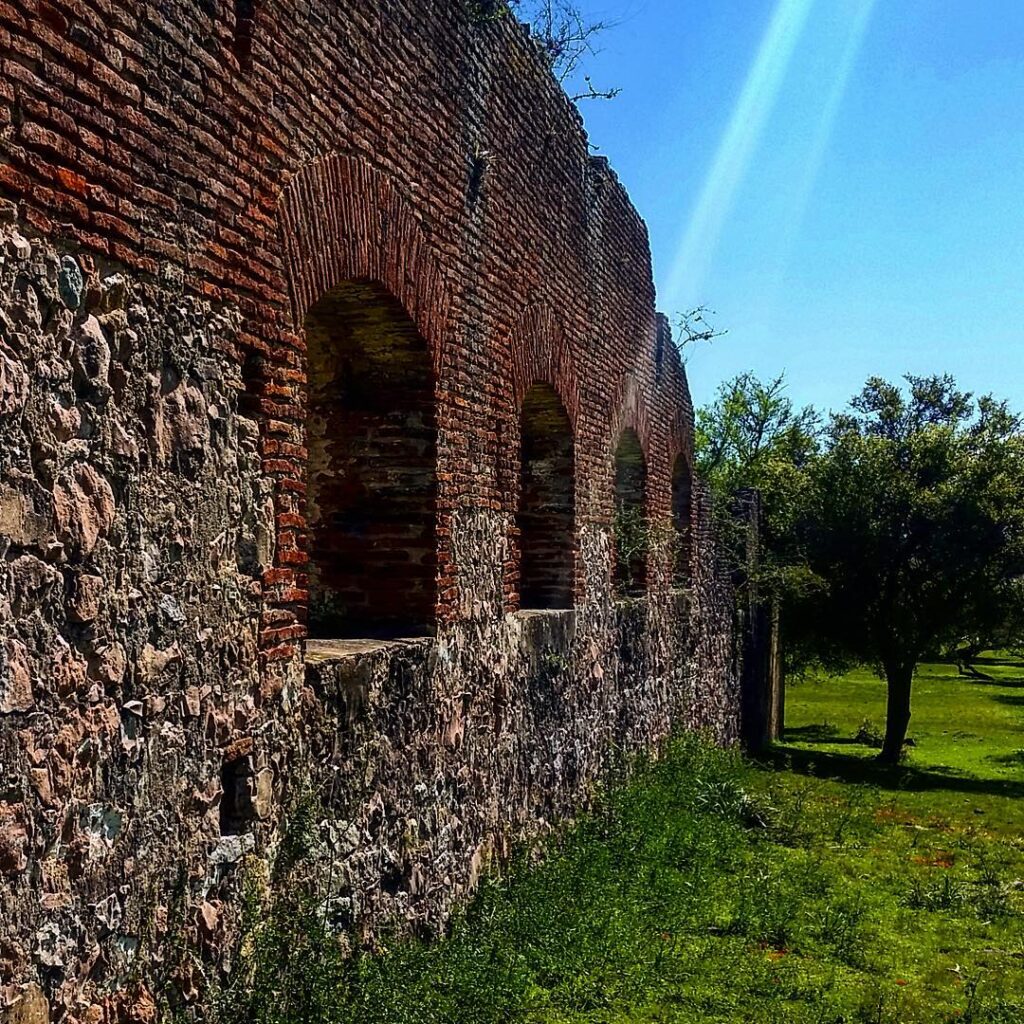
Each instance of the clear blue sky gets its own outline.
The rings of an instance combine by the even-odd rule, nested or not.
[[[620,20],[600,38],[602,52],[587,62],[596,86],[621,86],[617,100],[581,103],[593,145],[610,158],[651,230],[660,309],[669,314],[703,303],[713,307],[730,335],[692,354],[688,368],[695,401],[706,402],[720,381],[746,369],[766,378],[785,370],[793,400],[838,409],[871,374],[950,372],[969,390],[993,392],[1024,409],[1024,0],[581,0],[588,15]]]

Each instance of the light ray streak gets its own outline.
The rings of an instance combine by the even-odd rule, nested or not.
[[[723,226],[745,175],[752,155],[774,106],[798,41],[815,0],[778,0],[777,4],[702,189],[677,253],[664,298],[666,308],[672,308],[684,295],[696,301]]]
[[[789,210],[777,252],[776,271],[770,293],[775,293],[780,288],[805,218],[811,195],[819,177],[834,131],[836,121],[848,88],[850,79],[857,63],[877,0],[861,0],[854,16],[844,48],[837,66],[834,80],[820,114],[814,136],[797,187],[793,190]]]

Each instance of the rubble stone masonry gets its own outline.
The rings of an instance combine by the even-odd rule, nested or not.
[[[734,594],[713,553],[706,494],[692,478],[692,411],[684,372],[655,302],[646,229],[605,160],[590,156],[580,120],[517,22],[471,0],[0,0],[0,1021],[153,1020],[158,1002],[200,1008],[205,980],[231,968],[243,881],[272,867],[296,799],[313,793],[325,913],[368,942],[381,926],[436,930],[492,860],[582,808],[611,766],[658,745],[676,724],[710,729],[723,743],[738,737],[740,672]],[[624,589],[615,551],[616,484],[624,479],[646,525],[649,548]]]

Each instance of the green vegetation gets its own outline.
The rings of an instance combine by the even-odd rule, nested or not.
[[[643,594],[645,561],[651,546],[651,530],[643,508],[620,502],[616,507],[613,529],[616,558],[615,584],[620,596]]]
[[[878,737],[885,714],[885,694],[873,672],[857,669],[837,679],[816,676],[801,682],[790,681],[787,692],[785,760],[794,767],[859,783],[875,784],[898,792],[900,805],[919,817],[948,817],[1009,838],[1024,834],[1024,661],[991,652],[979,658],[976,664],[986,678],[962,678],[953,664],[929,663],[920,666],[915,682],[916,703],[908,734],[914,745],[908,747],[902,769],[894,773],[879,768],[868,761],[872,747],[855,742],[855,736],[866,727]]]
[[[717,496],[720,536],[730,537],[726,511],[737,488],[758,488],[764,509],[762,589],[781,597],[786,631],[785,654],[790,666],[825,665],[834,669],[868,664],[886,681],[888,694],[878,758],[892,766],[900,760],[911,711],[911,689],[916,667],[935,652],[950,651],[966,671],[983,648],[1017,643],[1024,625],[1024,420],[998,400],[961,391],[951,376],[906,377],[902,386],[871,377],[845,410],[823,419],[810,409],[794,411],[780,378],[765,385],[748,373],[722,385],[715,401],[697,413],[695,439],[698,468]]]
[[[957,646],[968,636],[974,644],[1004,633],[1008,622],[1019,623],[1024,573],[1024,436],[1021,419],[990,397],[975,398],[957,389],[952,377],[907,377],[907,391],[877,378],[870,379],[845,413],[831,416],[822,451],[811,465],[806,507],[797,533],[811,573],[825,584],[816,592],[792,603],[787,612],[793,635],[825,663],[870,664],[887,680],[888,697],[881,759],[893,765],[900,759],[911,711],[911,689],[916,667],[932,652]]]
[[[954,669],[929,665],[920,675],[912,734],[916,742],[905,765],[884,770],[853,737],[877,741],[868,718],[882,713],[884,694],[867,673],[797,685],[789,695],[793,740],[759,766],[690,737],[677,740],[660,762],[641,769],[631,785],[614,791],[595,812],[548,846],[544,861],[526,855],[508,875],[487,884],[446,938],[433,943],[405,940],[386,943],[378,955],[348,957],[318,923],[315,903],[291,892],[270,909],[253,903],[244,953],[221,1019],[282,1024],[301,1021],[400,1024],[515,1022],[650,1024],[654,1022],[763,1022],[767,1024],[1008,1024],[1024,1020],[1024,795],[1019,724],[1024,702],[1024,666],[991,658],[981,663],[996,683],[954,680]]]
[[[713,401],[695,412],[694,450],[698,475],[710,488],[715,498],[712,509],[715,529],[725,556],[745,572],[749,570],[746,553],[746,528],[737,524],[732,512],[737,491],[756,489],[762,497],[760,569],[758,581],[762,590],[786,597],[801,593],[810,584],[820,590],[819,582],[809,578],[806,555],[799,542],[799,528],[810,488],[810,468],[820,451],[821,418],[810,406],[798,411],[787,396],[783,376],[764,383],[748,372],[721,384]]]

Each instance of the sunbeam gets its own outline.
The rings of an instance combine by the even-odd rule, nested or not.
[[[857,63],[877,0],[859,0],[833,82],[820,113],[810,149],[803,163],[803,170],[796,187],[791,194],[788,216],[784,220],[778,246],[776,268],[769,294],[775,294],[781,286],[797,239],[802,228],[811,194],[817,182],[833,133],[836,121],[852,75]]]
[[[698,301],[701,286],[725,220],[732,206],[736,192],[744,177],[751,157],[774,106],[798,41],[815,0],[779,0],[777,4],[702,189],[679,247],[662,300],[666,308],[673,308],[684,298]]]

